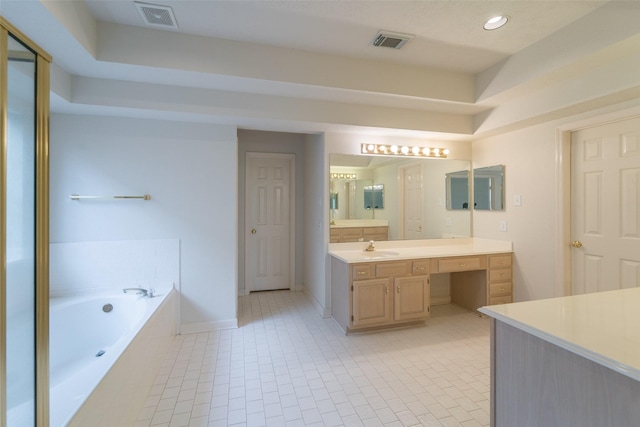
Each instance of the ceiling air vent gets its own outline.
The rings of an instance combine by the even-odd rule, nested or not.
[[[408,34],[397,33],[386,31],[380,30],[371,43],[377,47],[386,47],[398,49],[405,45],[408,41],[415,36]]]
[[[171,7],[159,5],[138,2],[134,2],[145,24],[151,26],[158,28],[171,29],[178,29],[177,23]]]

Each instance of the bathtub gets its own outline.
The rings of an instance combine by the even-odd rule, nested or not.
[[[153,298],[133,293],[124,294],[118,289],[88,295],[53,297],[50,304],[50,426],[107,426],[132,424],[139,412],[167,348],[176,332],[176,291],[167,286],[157,290]]]

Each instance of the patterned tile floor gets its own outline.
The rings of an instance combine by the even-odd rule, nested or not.
[[[457,426],[472,427],[489,426],[489,321],[458,307],[450,305],[432,307],[432,318],[423,326],[345,336],[333,320],[319,317],[304,294],[287,291],[253,293],[240,299],[240,325],[239,329],[177,336],[135,426],[250,426]]]

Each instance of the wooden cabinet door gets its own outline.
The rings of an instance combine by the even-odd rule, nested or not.
[[[398,321],[409,320],[419,320],[429,318],[430,308],[429,310],[430,303],[429,299],[430,295],[429,279],[428,276],[412,276],[406,277],[396,278],[394,282],[394,320]]]
[[[352,310],[352,326],[355,328],[378,325],[388,323],[392,320],[392,313],[390,287],[390,279],[376,279],[353,281]]]

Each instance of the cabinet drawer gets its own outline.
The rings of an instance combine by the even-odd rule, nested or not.
[[[363,237],[363,233],[362,228],[342,228],[342,235],[343,239],[355,239],[362,238]]]
[[[376,277],[381,278],[379,277],[401,276],[405,276],[410,274],[410,263],[406,261],[400,262],[390,262],[380,263],[376,264]]]
[[[413,261],[412,264],[412,275],[425,275],[429,274],[429,260],[420,260],[418,261]]]
[[[360,264],[352,266],[352,279],[355,280],[368,279],[373,277],[373,264]]]
[[[511,267],[512,263],[512,257],[509,253],[509,255],[491,256],[489,258],[489,267],[490,269],[495,268],[500,268]]]
[[[365,233],[364,237],[364,241],[368,241],[372,240],[377,241],[384,241],[388,240],[388,235],[385,233],[373,234],[369,234]]]
[[[482,269],[482,261],[481,257],[462,257],[458,258],[442,259],[438,260],[438,272],[451,272],[464,271],[477,270]]]
[[[509,296],[501,296],[493,297],[489,298],[489,305],[496,305],[510,303],[512,302],[512,298],[509,294]]]
[[[386,236],[388,232],[388,227],[382,226],[380,227],[364,227],[363,230],[364,237],[369,240],[371,236]]]
[[[503,269],[498,269],[490,270],[489,273],[489,281],[492,282],[511,281],[512,277],[512,272],[511,268],[507,268]]]
[[[512,291],[512,282],[503,282],[501,283],[493,283],[489,285],[489,297],[503,296],[507,296],[511,297]]]

